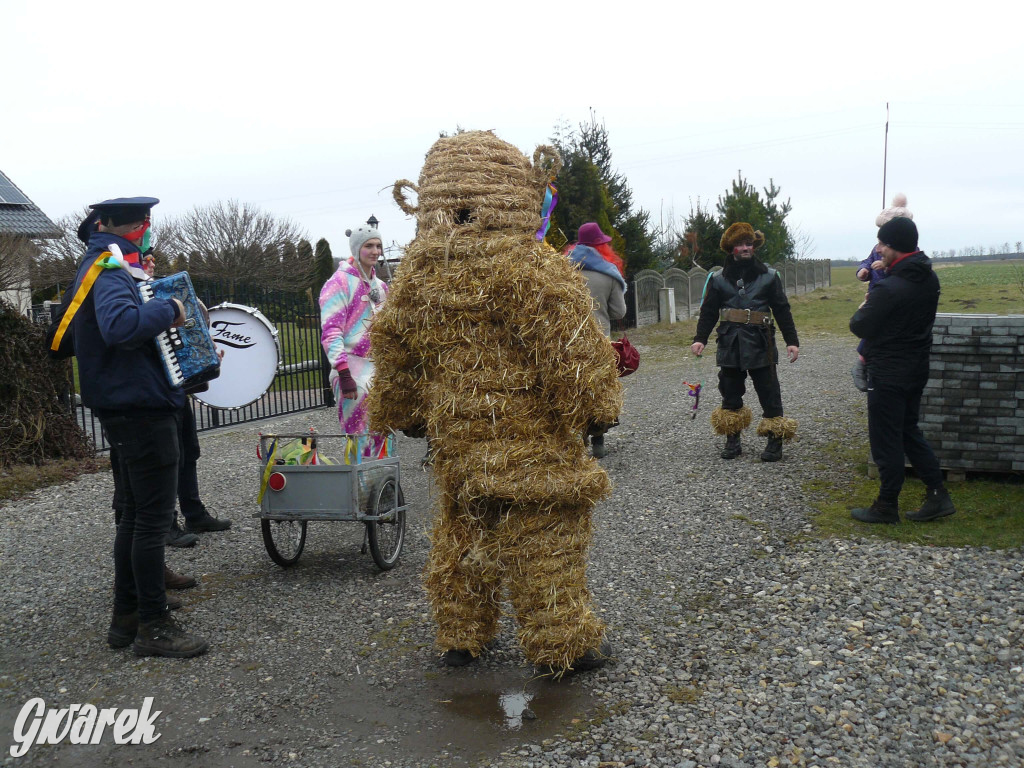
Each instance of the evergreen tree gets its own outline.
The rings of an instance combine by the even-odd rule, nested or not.
[[[688,269],[696,265],[706,269],[723,265],[725,255],[719,247],[724,228],[715,216],[713,216],[708,208],[702,206],[699,197],[695,209],[692,203],[690,212],[685,220],[683,240],[680,246],[678,264],[682,269]]]
[[[794,240],[785,223],[785,219],[792,209],[788,198],[783,204],[777,200],[781,191],[771,178],[763,200],[754,186],[745,180],[740,171],[729,192],[723,197],[719,197],[717,208],[723,231],[733,224],[739,222],[747,222],[756,230],[760,230],[765,238],[765,242],[758,252],[758,258],[767,263],[773,263],[792,258],[794,251]]]
[[[634,211],[631,191],[624,175],[614,172],[607,128],[598,123],[592,111],[589,123],[581,123],[576,131],[567,130],[564,126],[558,127],[552,140],[562,156],[563,166],[556,180],[559,193],[559,201],[552,217],[549,241],[557,247],[575,239],[579,225],[594,220],[612,239],[612,245],[625,261],[628,275],[653,266],[657,262],[649,229],[649,213],[641,209]]]
[[[307,239],[303,239],[298,242],[296,253],[296,262],[297,268],[312,271],[314,263],[314,253],[312,244]]]
[[[321,238],[316,244],[314,260],[313,283],[312,288],[314,295],[318,296],[321,289],[334,272],[333,258],[329,244],[325,238]]]

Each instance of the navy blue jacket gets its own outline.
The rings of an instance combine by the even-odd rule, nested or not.
[[[929,360],[933,326],[939,298],[940,283],[932,268],[930,259],[922,252],[917,252],[894,264],[886,278],[875,285],[868,295],[865,305],[858,309],[850,321],[850,331],[865,341],[862,353],[865,358],[870,382],[912,387],[924,386],[929,376]]]
[[[126,269],[103,269],[74,319],[75,354],[78,360],[82,401],[88,407],[101,412],[122,412],[130,410],[170,411],[180,409],[186,400],[181,387],[172,387],[167,379],[154,338],[172,325],[177,312],[176,305],[171,300],[157,299],[143,303],[133,279]],[[79,265],[76,281],[77,286],[96,259],[114,243],[125,253],[136,252],[137,248],[125,238],[98,231],[91,236],[85,256]]]

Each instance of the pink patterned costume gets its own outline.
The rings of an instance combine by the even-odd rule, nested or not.
[[[375,369],[371,356],[369,331],[373,317],[383,304],[387,294],[387,285],[377,278],[371,269],[369,285],[361,276],[358,267],[350,260],[342,262],[336,271],[322,288],[319,299],[321,310],[322,334],[321,344],[332,366],[330,380],[338,405],[339,422],[345,434],[365,436],[369,434],[366,399]],[[357,399],[344,399],[337,372],[347,368],[357,385]],[[372,440],[361,438],[359,442],[361,456],[376,456],[384,438],[379,435],[372,435]],[[370,298],[374,291],[379,299],[376,303]]]

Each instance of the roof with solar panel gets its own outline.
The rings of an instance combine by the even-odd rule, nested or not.
[[[0,170],[0,234],[10,234],[38,238],[50,238],[59,236],[59,228]]]

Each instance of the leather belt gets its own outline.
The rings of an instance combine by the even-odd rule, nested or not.
[[[720,321],[731,322],[746,324],[772,325],[773,321],[771,313],[739,309],[720,309]]]

